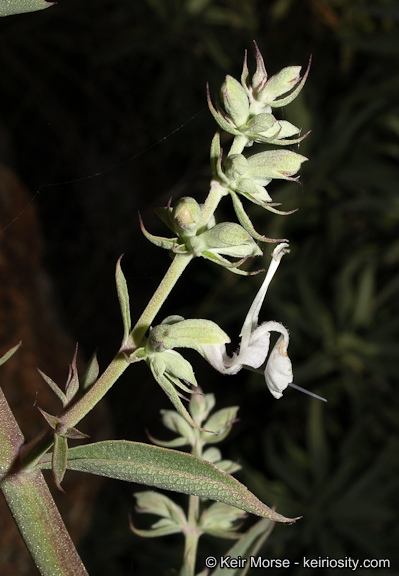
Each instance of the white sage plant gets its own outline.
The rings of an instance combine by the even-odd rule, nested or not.
[[[202,533],[236,536],[235,523],[246,512],[264,519],[238,538],[232,554],[249,554],[265,538],[273,522],[292,523],[296,518],[286,518],[262,502],[230,474],[238,468],[232,463],[221,460],[220,452],[213,447],[204,451],[204,445],[218,443],[226,436],[236,416],[237,407],[221,410],[210,416],[215,396],[200,391],[192,366],[184,356],[185,347],[195,350],[223,375],[233,375],[243,368],[263,373],[267,386],[274,397],[279,399],[288,385],[294,386],[291,363],[288,356],[289,333],[282,324],[274,320],[259,324],[259,316],[267,290],[284,254],[289,250],[287,240],[270,238],[255,230],[242,202],[250,202],[277,215],[290,214],[279,209],[266,189],[273,180],[297,181],[299,168],[306,158],[298,153],[282,148],[302,141],[299,128],[274,116],[273,111],[289,103],[302,91],[311,63],[301,79],[299,66],[290,66],[269,78],[261,55],[255,43],[256,69],[251,79],[245,57],[240,82],[228,75],[214,104],[208,91],[209,108],[219,127],[211,143],[210,158],[212,172],[209,193],[202,205],[190,197],[184,197],[156,211],[171,233],[170,237],[153,236],[139,219],[144,236],[156,245],[169,251],[173,261],[136,324],[132,326],[128,288],[119,258],[116,268],[116,283],[123,321],[123,339],[116,356],[102,373],[94,355],[83,376],[78,374],[75,352],[66,386],[62,388],[45,374],[40,373],[62,403],[59,413],[54,415],[41,411],[44,418],[44,429],[38,436],[26,442],[0,388],[0,487],[35,563],[42,575],[79,576],[88,574],[63,523],[42,474],[42,469],[51,467],[56,486],[60,488],[67,469],[90,473],[188,494],[190,499],[188,515],[168,498],[152,493],[138,495],[138,507],[144,511],[156,512],[163,518],[152,530],[156,536],[180,531],[185,534],[186,543],[181,576],[194,576],[197,541]],[[160,309],[187,266],[198,257],[236,274],[248,277],[263,270],[248,271],[248,258],[262,256],[261,243],[276,243],[267,273],[243,323],[239,349],[230,357],[225,348],[232,339],[211,319],[185,319],[177,314],[156,322]],[[164,424],[180,435],[171,444],[155,440],[155,445],[119,440],[82,444],[70,449],[68,440],[86,440],[76,426],[103,397],[123,373],[139,362],[145,362],[176,410],[163,412]],[[219,222],[216,213],[219,203],[230,196],[238,222]],[[230,134],[230,146],[226,152],[221,147],[220,129]],[[275,332],[280,336],[270,352],[270,335]],[[19,349],[17,343],[0,361],[4,362]],[[268,150],[253,153],[253,145],[268,145]],[[175,449],[185,445],[191,446],[191,454]],[[218,502],[202,508],[200,500]],[[217,568],[211,575],[220,576]]]

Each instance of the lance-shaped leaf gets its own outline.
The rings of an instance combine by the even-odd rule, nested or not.
[[[98,377],[99,373],[99,365],[96,352],[95,352],[90,359],[87,365],[86,370],[82,379],[81,378],[80,386],[83,391],[87,391],[96,381]]]
[[[121,255],[117,262],[116,271],[116,281],[117,293],[121,311],[123,324],[123,332],[122,349],[129,347],[129,335],[131,331],[131,322],[130,305],[130,301],[127,284],[125,277],[122,271],[120,263],[122,257]]]
[[[141,230],[146,238],[155,245],[164,249],[171,250],[175,247],[179,245],[179,240],[177,237],[171,238],[167,238],[153,235],[148,232],[145,228],[140,213],[139,216]]]
[[[0,366],[6,362],[9,358],[11,358],[14,353],[18,350],[22,343],[23,342],[20,342],[12,348],[7,352],[0,358]]]
[[[79,390],[79,380],[77,366],[77,360],[78,344],[76,344],[75,350],[72,362],[69,368],[69,372],[65,388],[65,393],[67,404],[72,400]]]
[[[44,0],[0,0],[0,17],[17,14],[37,11],[45,9],[56,3],[52,2],[47,2]]]
[[[37,369],[39,373],[47,384],[48,384],[55,394],[58,396],[62,403],[64,407],[66,406],[68,402],[65,394],[53,380],[38,368]]]
[[[281,522],[293,522],[299,518],[287,518],[277,513],[264,504],[242,484],[232,477],[208,462],[189,454],[140,443],[121,440],[117,441],[107,441],[84,445],[69,449],[67,463],[67,469],[85,472],[159,488],[198,496],[225,503],[250,513]],[[48,469],[51,465],[46,454],[39,466]]]
[[[54,438],[54,444],[52,460],[52,469],[55,482],[56,486],[60,491],[64,492],[63,488],[61,487],[61,483],[64,477],[66,469],[68,446],[66,438],[55,433]]]

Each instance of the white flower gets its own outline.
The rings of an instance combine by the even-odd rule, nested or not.
[[[280,243],[273,252],[272,260],[264,281],[250,308],[243,325],[241,333],[241,340],[239,350],[230,358],[227,354],[225,345],[212,346],[202,346],[201,349],[204,356],[212,366],[220,372],[226,374],[235,374],[244,367],[257,370],[264,363],[268,354],[270,342],[270,332],[277,332],[281,334],[270,355],[264,373],[267,386],[275,398],[280,398],[283,392],[293,379],[291,363],[287,353],[289,338],[288,332],[282,324],[274,321],[266,322],[258,326],[259,313],[269,285],[279,265],[282,256],[289,251],[287,243]]]

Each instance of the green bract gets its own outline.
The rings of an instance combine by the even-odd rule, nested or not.
[[[185,320],[179,316],[169,316],[159,325],[151,329],[145,347],[145,359],[151,370],[155,379],[166,393],[180,415],[194,427],[199,428],[180,400],[181,394],[176,391],[176,387],[189,394],[193,392],[187,385],[198,386],[195,377],[191,364],[172,348],[178,347],[191,348],[199,351],[203,345],[222,345],[230,342],[229,337],[213,322],[201,319]]]
[[[174,350],[165,350],[162,352],[153,352],[147,355],[145,359],[150,368],[155,379],[167,395],[178,413],[193,427],[197,427],[190,415],[182,403],[180,398],[182,394],[176,391],[176,386],[188,394],[192,393],[190,389],[187,385],[197,386],[197,384],[193,370],[190,363]]]

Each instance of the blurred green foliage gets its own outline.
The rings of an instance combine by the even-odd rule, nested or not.
[[[226,405],[241,404],[240,421],[233,440],[225,444],[225,457],[238,458],[245,468],[240,478],[266,503],[276,502],[280,513],[305,516],[294,527],[278,527],[267,542],[264,556],[288,558],[315,557],[391,558],[391,574],[399,574],[398,530],[399,314],[399,98],[399,0],[187,0],[159,1],[60,0],[59,5],[45,12],[0,20],[1,121],[12,136],[16,167],[34,191],[51,181],[65,184],[42,189],[37,197],[48,242],[47,262],[57,282],[71,330],[91,354],[96,344],[109,360],[121,333],[117,304],[110,305],[114,265],[121,252],[125,252],[125,272],[135,301],[133,313],[138,315],[167,266],[166,257],[141,239],[135,211],[139,208],[156,234],[157,220],[150,224],[152,209],[184,194],[204,199],[209,179],[208,150],[215,126],[206,108],[204,86],[208,80],[214,95],[226,73],[239,75],[245,48],[252,54],[252,38],[257,41],[270,74],[287,65],[306,65],[311,52],[314,56],[309,79],[300,97],[284,111],[286,119],[312,132],[298,150],[310,158],[302,170],[301,185],[280,185],[273,196],[287,210],[298,207],[300,211],[286,218],[250,211],[258,232],[291,240],[291,255],[284,259],[265,302],[264,319],[282,321],[290,331],[290,350],[296,382],[328,398],[326,406],[290,390],[278,401],[271,399],[260,376],[221,378],[197,362],[199,383]],[[157,554],[122,531],[121,524],[131,505],[130,489],[114,483],[105,493],[112,505],[100,503],[93,536],[86,544],[89,568],[96,574],[160,574],[156,561],[178,566],[179,540],[156,542]],[[228,333],[237,335],[259,280],[238,279],[207,264],[195,263],[169,303],[166,313],[197,314],[219,322]],[[145,426],[155,433],[162,400],[155,397],[149,376],[143,372],[138,392],[127,378],[109,398],[118,410],[118,437],[135,438]],[[204,550],[215,550],[217,545],[206,541]],[[116,502],[115,490],[123,491]],[[109,550],[96,558],[99,549]]]

